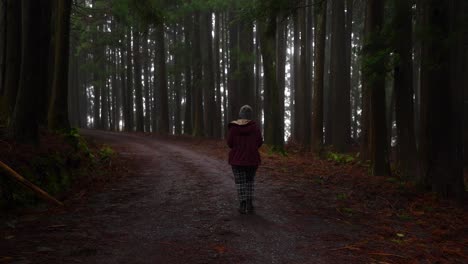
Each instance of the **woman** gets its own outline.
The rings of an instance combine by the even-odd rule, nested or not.
[[[231,149],[229,153],[229,163],[232,167],[233,171],[240,204],[239,211],[241,214],[250,213],[254,210],[253,204],[254,184],[256,171],[261,162],[258,150],[263,142],[261,132],[259,126],[252,120],[252,107],[245,105],[241,107],[239,114],[239,119],[231,122],[228,126],[229,130],[227,140],[227,144]]]

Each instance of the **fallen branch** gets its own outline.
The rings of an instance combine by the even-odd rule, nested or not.
[[[63,206],[63,203],[59,201],[40,188],[35,185],[20,175],[4,163],[0,161],[0,171],[4,171],[6,176],[10,177],[11,178],[19,183],[23,186],[31,190],[42,199],[52,204],[60,206]]]

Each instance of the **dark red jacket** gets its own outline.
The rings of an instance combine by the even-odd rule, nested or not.
[[[231,149],[229,153],[229,165],[246,166],[256,166],[260,165],[261,160],[258,148],[262,145],[263,141],[260,129],[257,124],[253,121],[245,120],[239,120],[231,122],[228,126],[229,130],[227,140],[227,144]]]

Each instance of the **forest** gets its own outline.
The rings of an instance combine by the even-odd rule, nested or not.
[[[441,198],[461,202],[466,201],[468,182],[468,0],[113,0],[0,0],[0,153],[0,161],[28,167],[28,161],[16,163],[15,148],[40,156],[39,148],[53,148],[50,137],[62,136],[75,142],[69,155],[84,147],[87,157],[108,161],[115,151],[105,146],[84,146],[81,131],[109,131],[132,135],[142,135],[219,142],[227,137],[229,122],[238,118],[239,109],[245,104],[253,107],[256,122],[260,124],[267,154],[285,158],[296,153],[309,158],[304,163],[330,159],[342,163],[357,163],[367,176],[376,176],[410,182],[420,191],[437,194]],[[0,178],[0,194],[4,200],[15,200],[11,182]],[[39,185],[49,173],[38,180],[30,179]],[[70,166],[67,158],[61,166]],[[110,161],[102,169],[111,168]],[[0,177],[7,174],[0,169]]]
[[[59,3],[22,5],[17,1],[3,1],[1,57],[2,124],[9,128],[15,138],[28,141],[37,139],[38,126],[67,130],[70,126],[120,131],[155,132],[165,134],[185,134],[197,137],[223,138],[228,121],[236,118],[239,107],[246,104],[254,106],[257,121],[262,122],[265,142],[277,151],[283,151],[285,142],[295,142],[305,150],[320,153],[330,145],[337,152],[358,152],[362,160],[370,160],[370,174],[386,176],[396,173],[414,179],[427,189],[436,191],[447,197],[460,197],[464,194],[463,169],[467,164],[468,133],[467,36],[467,4],[463,1],[370,1],[358,0],[336,1],[201,1],[166,1],[96,0]],[[23,14],[29,8],[41,11]]]

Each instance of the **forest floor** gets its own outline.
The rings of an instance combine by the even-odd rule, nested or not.
[[[239,215],[232,173],[226,161],[228,149],[222,141],[176,137],[165,137],[134,133],[130,134],[83,130],[84,136],[110,146],[119,154],[120,170],[114,171],[116,179],[101,187],[77,193],[66,200],[64,208],[24,213],[10,218],[4,223],[0,223],[0,263],[26,264],[31,263],[468,263],[468,208],[438,198],[432,194],[419,192],[411,184],[395,178],[371,177],[366,175],[364,167],[356,163],[338,163],[334,161],[322,160],[290,150],[289,155],[285,157],[270,153],[262,148],[263,163],[256,176],[256,213],[249,215]]]

